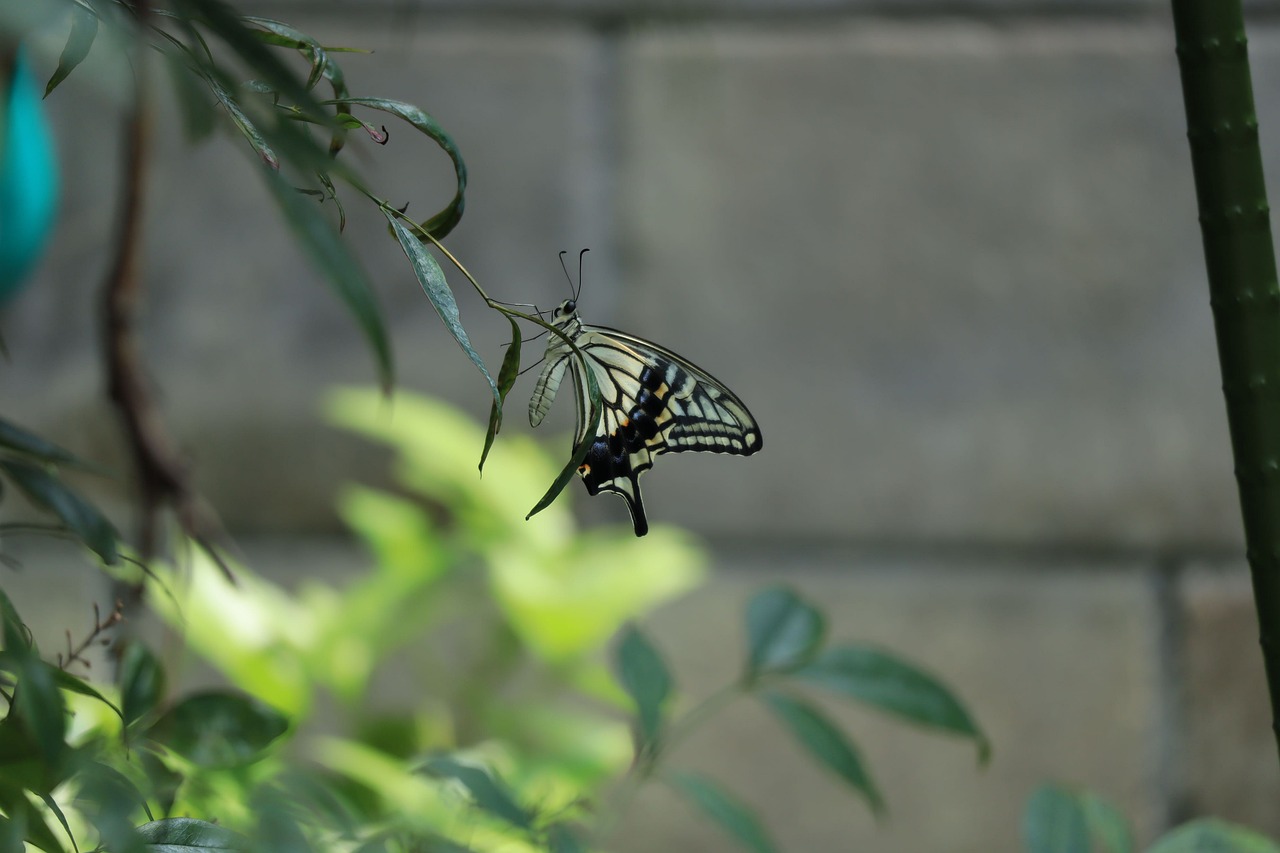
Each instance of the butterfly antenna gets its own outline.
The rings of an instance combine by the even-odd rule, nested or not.
[[[579,258],[579,267],[578,290],[574,297],[576,302],[580,295],[582,284],[583,258],[589,250],[588,248],[583,248],[580,253]]]
[[[572,279],[567,270],[567,267],[564,260],[568,250],[561,250],[558,256],[567,281],[570,285],[571,293],[576,302],[577,296],[574,292],[574,287]]]

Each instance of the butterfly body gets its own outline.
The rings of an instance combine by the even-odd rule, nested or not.
[[[545,355],[545,364],[529,404],[530,422],[535,427],[544,419],[567,371],[572,377],[577,408],[576,450],[590,442],[578,471],[591,496],[606,490],[620,495],[626,500],[638,537],[649,530],[638,479],[663,452],[704,451],[747,456],[757,452],[763,444],[760,429],[742,401],[720,381],[682,357],[654,343],[615,329],[582,323],[574,300],[567,300],[557,308],[550,323],[565,336],[552,334]],[[592,370],[601,393],[602,410],[594,434],[587,435],[594,417],[584,370]]]

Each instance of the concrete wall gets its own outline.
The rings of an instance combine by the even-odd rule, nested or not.
[[[861,715],[848,717],[882,783],[893,817],[884,827],[766,731],[764,718],[746,707],[688,746],[687,761],[727,780],[764,811],[788,850],[1016,850],[1018,813],[1031,789],[1047,777],[1096,788],[1123,805],[1147,840],[1169,821],[1208,811],[1280,834],[1277,773],[1241,541],[1169,18],[1164,3],[908,3],[888,9],[861,2],[450,2],[327,4],[281,1],[244,7],[285,18],[331,42],[375,49],[344,60],[353,93],[402,98],[428,108],[458,140],[472,173],[466,218],[449,245],[496,297],[551,305],[566,292],[555,252],[590,245],[581,307],[587,318],[651,336],[713,370],[749,402],[768,439],[753,460],[689,457],[663,460],[644,482],[653,521],[680,522],[711,538],[721,570],[707,589],[656,618],[686,684],[704,684],[736,658],[736,617],[748,591],[767,579],[787,578],[829,606],[836,635],[884,644],[918,660],[961,690],[996,744],[992,767],[976,771],[971,749]],[[172,427],[198,462],[201,488],[240,536],[308,537],[336,530],[329,498],[338,482],[384,477],[380,456],[318,424],[314,400],[329,384],[374,379],[359,333],[289,243],[233,141],[187,149],[175,121],[165,127],[151,180],[147,341]],[[117,452],[95,358],[94,300],[111,232],[115,113],[75,79],[53,99],[69,186],[59,240],[35,287],[0,318],[13,358],[0,377],[5,412],[93,456]],[[440,325],[378,217],[352,201],[347,235],[374,276],[394,335],[400,383],[487,412],[486,388]],[[443,204],[452,175],[437,150],[396,126],[385,150],[363,145],[370,183],[422,213]],[[642,799],[618,849],[723,850],[725,843],[657,793]],[[1275,175],[1280,148],[1280,28],[1263,18],[1250,31],[1265,158]],[[506,323],[461,291],[462,313],[481,351],[496,365]],[[592,521],[623,521],[623,505],[610,497],[577,504]]]

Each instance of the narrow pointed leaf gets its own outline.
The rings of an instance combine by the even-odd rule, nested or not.
[[[87,681],[56,667],[51,667],[51,671],[58,688],[92,698],[103,703],[119,716],[123,717],[122,711]]]
[[[184,133],[187,140],[194,143],[207,138],[215,128],[215,116],[214,107],[209,97],[210,89],[206,80],[189,67],[182,54],[165,51],[164,55],[170,78],[183,120]],[[259,138],[261,145],[267,144]]]
[[[978,746],[980,762],[989,759],[990,744],[960,701],[939,681],[893,655],[870,647],[846,645],[829,649],[793,674],[809,683],[857,699],[877,708],[917,724],[972,738]]]
[[[67,450],[15,425],[0,418],[0,449],[9,450],[50,463],[84,466],[82,462]]]
[[[690,773],[672,774],[668,781],[701,811],[713,820],[743,848],[758,853],[776,853],[777,849],[760,822],[751,810],[711,781]]]
[[[158,660],[144,644],[134,641],[129,644],[120,660],[119,675],[123,721],[128,725],[150,713],[159,705],[165,690],[165,674]]]
[[[884,803],[857,751],[838,728],[813,706],[777,692],[769,691],[761,697],[773,713],[809,753],[863,796],[875,814],[884,813]]]
[[[746,615],[748,647],[747,678],[752,679],[765,672],[790,670],[802,665],[811,659],[825,637],[825,619],[820,612],[802,600],[790,589],[779,586],[766,589],[756,594],[748,604]]]
[[[65,526],[109,566],[118,560],[118,534],[111,522],[87,501],[44,468],[19,459],[0,458],[0,468],[33,502],[58,516]]]
[[[30,648],[15,648],[9,644],[14,638],[6,624],[6,668],[14,673],[13,704],[11,710],[33,736],[47,766],[57,767],[68,749],[65,740],[66,722],[65,703],[53,675],[54,667],[38,658]]]
[[[98,17],[83,7],[72,3],[72,28],[59,60],[58,65],[46,86],[44,96],[46,97],[87,57],[98,32]]]
[[[225,768],[246,765],[261,758],[265,750],[288,729],[289,720],[278,711],[249,696],[223,691],[208,691],[189,696],[161,716],[150,730],[151,737],[198,765],[210,768]]]
[[[423,766],[424,772],[435,778],[453,779],[462,784],[471,795],[477,807],[519,828],[528,829],[532,826],[533,816],[516,802],[514,795],[507,787],[484,769],[460,762],[448,757],[441,756],[428,759]]]
[[[461,322],[458,307],[444,274],[434,257],[395,213],[383,210],[389,223],[403,250],[408,258],[423,289],[448,330],[489,383],[495,403],[501,406],[501,398],[497,385],[478,354],[472,346]]]
[[[325,102],[348,108],[353,105],[366,107],[390,113],[404,120],[429,137],[450,157],[455,169],[456,188],[454,197],[446,207],[422,224],[423,228],[437,239],[443,239],[458,223],[463,215],[467,182],[467,170],[459,150],[450,135],[428,114],[414,105],[398,101],[378,98],[343,97],[339,100]]]
[[[1252,830],[1217,819],[1200,819],[1178,828],[1164,836],[1148,849],[1147,853],[1280,853],[1280,845]]]
[[[1074,793],[1054,785],[1043,785],[1032,795],[1023,814],[1022,829],[1025,853],[1092,853],[1085,811]]]
[[[365,274],[336,231],[314,203],[309,201],[274,172],[263,169],[263,177],[299,241],[307,251],[316,267],[327,277],[333,289],[344,302],[364,332],[374,353],[383,390],[388,392],[393,382],[393,371],[390,345],[382,315]]]
[[[657,742],[663,722],[663,709],[672,689],[672,677],[660,654],[640,630],[633,625],[626,625],[614,652],[614,668],[623,687],[636,705],[638,717],[639,748],[642,749]]]
[[[1091,836],[1101,844],[1101,853],[1135,853],[1136,849],[1128,822],[1117,809],[1097,795],[1091,792],[1085,792],[1080,798]]]
[[[517,379],[520,368],[522,338],[520,329],[514,318],[508,317],[512,330],[512,338],[500,369],[497,383],[499,395],[492,405],[485,442],[478,469],[483,470],[484,463],[502,424],[503,408],[507,396]]]
[[[148,823],[138,827],[138,833],[149,847],[149,853],[201,853],[207,851],[247,850],[249,846],[244,839],[224,827],[193,818],[169,818]]]
[[[590,422],[583,433],[583,439],[574,450],[572,457],[559,474],[551,486],[526,517],[527,520],[550,505],[554,501],[577,472],[593,444],[603,411],[601,394],[594,370],[587,369],[583,371],[587,379],[589,400],[591,409]],[[580,353],[575,352],[573,357],[582,358]]]

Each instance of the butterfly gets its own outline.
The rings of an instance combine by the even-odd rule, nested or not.
[[[681,356],[657,344],[619,330],[583,323],[578,314],[576,297],[562,302],[554,311],[550,324],[566,336],[551,334],[544,358],[545,362],[529,404],[530,424],[536,427],[546,416],[567,371],[572,376],[577,406],[576,452],[590,442],[578,471],[592,497],[602,491],[617,493],[626,501],[637,537],[647,534],[648,525],[638,479],[640,474],[653,466],[655,457],[668,452],[703,451],[748,456],[762,449],[762,436],[759,426],[741,399],[713,376]],[[594,434],[589,431],[594,418],[585,371],[593,370],[601,395],[602,409]],[[576,354],[564,338],[572,341],[581,355]]]

